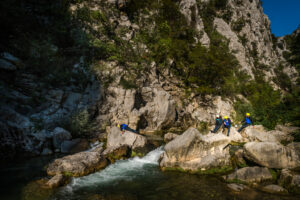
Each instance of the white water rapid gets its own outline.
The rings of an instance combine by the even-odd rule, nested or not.
[[[157,170],[149,170],[150,168],[158,165],[158,161],[160,156],[163,152],[163,147],[160,147],[150,152],[145,156],[141,158],[137,157],[132,158],[125,160],[120,160],[115,163],[110,165],[102,171],[91,174],[87,176],[77,178],[73,178],[71,182],[66,186],[64,188],[62,192],[65,193],[69,193],[76,192],[76,190],[98,186],[112,185],[116,185],[120,181],[130,181],[135,179],[142,178],[147,175],[156,175],[150,173],[158,173]]]

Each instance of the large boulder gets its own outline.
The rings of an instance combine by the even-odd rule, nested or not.
[[[272,180],[273,177],[268,169],[263,167],[247,167],[239,169],[236,171],[228,175],[222,177],[227,181],[233,181],[238,180],[247,183],[254,183],[258,182],[259,183],[265,181]]]
[[[260,128],[256,128],[256,125],[254,128],[251,126],[249,127],[247,127],[244,131],[243,129],[242,136],[244,137],[250,142],[256,141],[261,142],[278,142],[278,140],[274,135],[267,132]]]
[[[292,143],[287,146],[284,146],[278,143],[272,142],[251,142],[244,145],[244,150],[246,158],[262,166],[264,166],[270,168],[275,168],[279,169],[284,168],[291,168],[291,169],[300,167],[300,153],[299,149],[300,143]]]
[[[161,160],[160,165],[162,168],[175,167],[179,167],[188,170],[195,170],[200,169],[204,170],[210,168],[223,166],[229,164],[230,157],[228,148],[223,149],[230,142],[229,138],[221,134],[212,134],[204,135],[200,134],[198,130],[194,128],[190,128],[182,134],[178,136],[170,142],[165,146],[165,151]]]
[[[62,174],[66,176],[83,176],[94,172],[103,168],[107,166],[108,163],[105,157],[101,155],[102,149],[95,149],[94,151],[88,152],[81,152],[79,153],[54,160],[48,167],[47,170],[47,174],[51,176],[54,176],[58,174]]]
[[[120,128],[114,127],[110,129],[110,132],[107,137],[107,148],[116,148],[121,146],[126,145],[133,149],[142,148],[146,146],[147,142],[147,141],[146,137],[143,136],[126,130],[124,134],[121,134]]]

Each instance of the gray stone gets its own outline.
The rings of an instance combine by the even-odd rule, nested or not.
[[[58,174],[63,174],[69,176],[83,176],[92,173],[101,169],[107,166],[107,161],[99,152],[93,151],[91,152],[84,152],[76,153],[76,154],[57,159],[50,163],[47,169],[47,174],[51,176],[54,176]]]
[[[275,185],[271,184],[273,185],[268,185],[261,188],[264,192],[279,194],[286,194],[288,193],[287,190],[282,187],[278,185]]]
[[[272,176],[268,168],[260,167],[247,167],[239,169],[236,171],[228,175],[222,177],[227,181],[232,181],[237,180],[242,181],[248,183],[259,183],[265,181],[272,180]]]
[[[133,149],[146,147],[147,141],[146,137],[143,136],[138,134],[133,133],[129,131],[125,131],[124,135],[123,133],[122,135],[121,132],[119,128],[117,127],[112,127],[107,137],[107,148],[112,148],[110,147],[116,148],[121,146],[126,145]]]
[[[228,187],[232,190],[236,192],[238,192],[242,191],[246,189],[248,189],[250,188],[245,185],[233,183],[229,184],[227,184],[227,188]]]
[[[265,132],[265,131],[258,128],[254,128],[251,126],[249,127],[247,127],[242,134],[242,136],[246,137],[250,142],[254,141],[263,142],[278,142],[278,139],[271,133]]]
[[[299,143],[293,143],[287,146],[284,146],[278,143],[270,142],[251,142],[244,145],[244,149],[245,155],[248,159],[262,166],[264,166],[270,168],[275,168],[279,169],[284,168],[291,168],[291,169],[295,168],[300,167],[300,158]]]
[[[45,184],[50,188],[56,188],[60,186],[64,185],[65,181],[66,183],[66,179],[62,174],[58,174],[54,176]]]
[[[194,128],[190,128],[182,134],[178,136],[173,140],[166,145],[160,165],[162,168],[175,167],[179,167],[185,169],[194,170],[201,169],[203,170],[215,167],[221,167],[229,165],[229,159],[230,157],[228,148],[223,149],[230,141],[227,137],[221,134],[212,134],[204,135],[200,134],[198,130]]]

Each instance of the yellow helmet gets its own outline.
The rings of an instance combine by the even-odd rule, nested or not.
[[[246,113],[246,116],[250,116],[250,113]]]
[[[120,124],[118,124],[117,127],[120,128]]]
[[[224,119],[228,119],[228,116],[224,116]]]

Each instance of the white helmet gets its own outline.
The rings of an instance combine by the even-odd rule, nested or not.
[[[221,116],[218,114],[215,116],[218,118]]]

